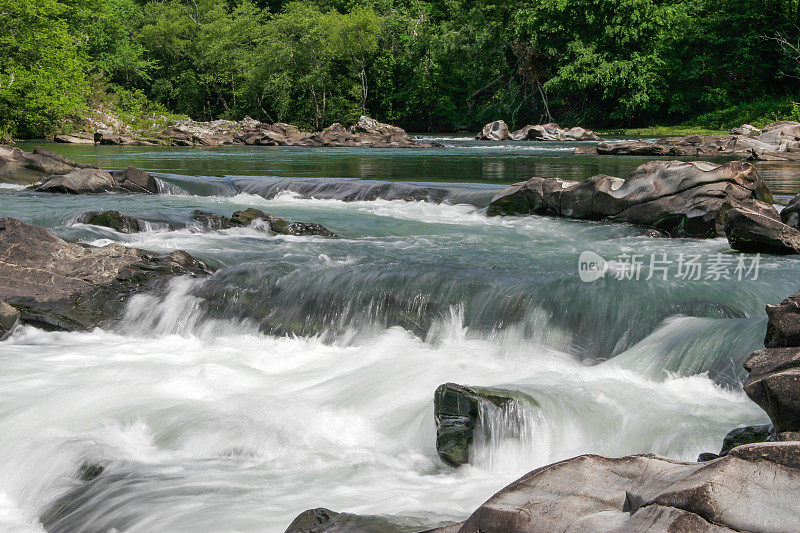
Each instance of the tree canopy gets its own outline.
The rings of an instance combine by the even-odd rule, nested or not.
[[[363,113],[418,131],[473,130],[490,120],[503,119],[516,126],[550,119],[593,127],[620,127],[698,121],[709,127],[729,126],[732,121],[791,114],[799,91],[797,54],[788,53],[800,34],[796,0],[400,0],[0,0],[0,132],[26,136],[48,134],[76,121],[97,103],[140,109],[150,106],[200,119],[253,117],[266,121],[284,121],[319,129],[333,122],[351,122]]]

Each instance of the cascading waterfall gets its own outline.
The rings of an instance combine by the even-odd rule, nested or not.
[[[160,294],[140,294],[130,299],[124,317],[110,329],[67,333],[21,327],[0,349],[0,530],[47,531],[282,531],[299,511],[318,506],[365,515],[380,515],[401,532],[462,519],[503,485],[534,468],[582,453],[655,453],[679,459],[694,459],[699,452],[718,449],[722,435],[735,426],[765,421],[763,413],[741,392],[741,360],[762,342],[765,306],[795,291],[800,267],[783,257],[763,258],[758,280],[601,280],[585,284],[577,276],[578,256],[587,249],[608,257],[623,253],[730,253],[724,240],[659,239],[631,226],[542,218],[486,218],[481,207],[497,186],[420,185],[244,177],[201,178],[163,172],[163,179],[186,194],[62,197],[28,194],[10,186],[0,189],[1,214],[49,227],[64,238],[98,246],[113,242],[160,252],[182,249],[218,268],[210,278],[177,278]],[[437,459],[432,405],[435,388],[445,382],[510,391],[514,401],[481,412],[470,464],[454,470]],[[195,208],[227,215],[250,206],[290,219],[325,224],[342,238],[275,236],[255,227],[205,232],[190,221]],[[73,221],[84,211],[111,208],[148,222],[141,233],[125,234]]]

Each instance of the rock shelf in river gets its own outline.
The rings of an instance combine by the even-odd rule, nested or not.
[[[97,247],[66,242],[41,227],[32,226],[11,218],[0,218],[0,299],[19,310],[21,322],[35,325],[45,329],[68,330],[80,330],[111,322],[122,313],[128,295],[163,288],[164,283],[175,276],[184,275],[202,276],[210,273],[210,269],[187,253],[179,250],[168,254],[158,254],[114,244]]]
[[[729,135],[689,135],[681,137],[668,137],[652,141],[637,140],[633,141],[619,141],[599,142],[595,149],[584,147],[575,150],[574,154],[583,155],[660,156],[721,157],[736,156],[765,161],[800,161],[800,122],[784,121],[770,124],[760,130],[748,125],[733,129]]]
[[[604,175],[597,175],[582,181],[535,177],[502,190],[494,196],[487,211],[487,215],[548,215],[590,220],[611,220],[653,227],[676,237],[716,237],[724,234],[722,214],[731,206],[747,200],[756,200],[772,204],[772,194],[751,163],[731,162],[721,165],[706,162],[654,161],[640,166],[625,179]]]

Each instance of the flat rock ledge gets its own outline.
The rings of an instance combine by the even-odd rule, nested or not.
[[[724,215],[727,210],[748,200],[756,200],[772,206],[772,193],[751,163],[735,161],[720,165],[708,162],[652,161],[637,168],[625,179],[600,174],[581,181],[535,177],[504,189],[495,195],[486,211],[488,216],[509,215],[547,215],[589,220],[609,220],[647,226],[664,232],[673,237],[690,237],[711,238],[724,235]]]
[[[561,128],[558,124],[552,123],[533,125],[528,125],[518,130],[511,132],[507,124],[502,119],[485,125],[480,133],[474,139],[482,141],[502,141],[506,140],[519,141],[599,141],[603,140],[592,131],[580,127],[566,128]]]
[[[179,121],[160,131],[146,134],[107,130],[55,136],[55,142],[87,144],[94,143],[103,145],[178,146],[201,146],[211,147],[225,145],[273,146],[404,148],[418,148],[435,146],[417,142],[401,128],[380,122],[370,117],[361,116],[357,122],[348,128],[336,123],[320,131],[307,132],[291,124],[279,122],[271,124],[248,118],[238,122],[223,120],[200,122],[189,120]]]
[[[159,180],[146,172],[135,167],[129,167],[123,170],[109,172],[92,165],[78,163],[58,154],[37,146],[33,152],[26,152],[18,148],[0,145],[0,182],[23,184],[33,183],[28,189],[37,192],[45,192],[75,194],[116,193],[134,193],[157,194],[162,189]]]
[[[585,155],[660,156],[673,157],[677,156],[700,157],[746,157],[752,160],[769,161],[800,161],[800,122],[783,121],[767,125],[761,130],[748,125],[732,129],[729,135],[713,135],[709,136],[691,135],[680,137],[668,137],[652,141],[635,140],[629,141],[600,142],[594,150],[583,147],[575,150],[574,154]]]
[[[167,254],[158,254],[114,244],[97,247],[66,242],[43,228],[29,225],[12,218],[0,218],[0,300],[19,311],[19,322],[51,330],[81,330],[113,323],[124,312],[126,298],[136,293],[161,289],[172,278],[180,275],[203,276],[211,273],[211,269],[185,252],[177,251]]]

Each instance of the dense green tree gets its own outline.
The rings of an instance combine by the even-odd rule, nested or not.
[[[81,111],[85,102],[84,93],[86,86],[85,71],[88,66],[68,25],[69,6],[56,0],[0,0],[0,129],[19,135],[36,136],[55,130],[63,119]]]

